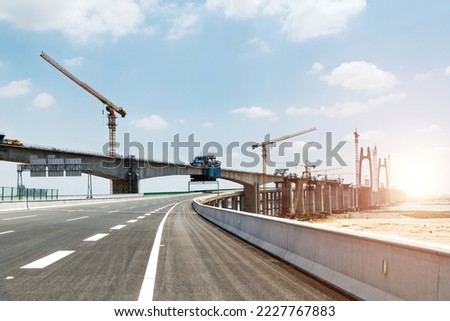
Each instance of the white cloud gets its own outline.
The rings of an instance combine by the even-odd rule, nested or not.
[[[84,59],[84,57],[78,56],[80,57],[76,57],[68,59],[63,60],[63,63],[68,66],[73,67],[79,66],[83,63]]]
[[[243,107],[236,109],[232,110],[232,113],[242,114],[250,118],[275,118],[276,114],[272,111],[269,109],[264,108],[257,106],[252,106],[250,107]]]
[[[346,118],[368,112],[373,109],[386,104],[401,101],[406,97],[405,93],[401,92],[381,96],[367,101],[350,101],[342,102],[329,106],[322,106],[317,108],[307,107],[290,107],[285,110],[286,115],[303,116],[307,115],[318,116],[323,116],[331,118]]]
[[[0,2],[0,21],[5,21],[10,23],[17,28],[41,32],[58,31],[78,41],[85,42],[89,41],[93,36],[103,34],[108,34],[116,38],[131,33],[136,32],[145,19],[145,17],[139,5],[134,0],[98,0],[94,1],[88,0],[67,1],[53,0],[29,1],[24,6],[23,2],[15,0],[4,0]]]
[[[0,97],[10,97],[22,95],[26,94],[30,92],[30,88],[32,84],[30,79],[26,79],[28,80],[22,80],[12,81],[7,84],[7,85],[0,87]]]
[[[181,38],[187,34],[191,32],[193,26],[195,25],[199,18],[197,14],[189,13],[185,13],[178,17],[172,20],[171,19],[172,25],[172,26],[169,31],[167,37],[167,39],[172,40],[176,40]]]
[[[317,62],[315,63],[311,66],[311,69],[306,73],[309,74],[317,74],[321,72],[323,70],[324,66],[320,63]]]
[[[342,32],[347,26],[348,20],[352,17],[357,15],[362,12],[366,5],[366,0],[345,0],[341,1],[327,0],[308,0],[306,1],[288,1],[291,5],[291,9],[285,18],[282,30],[293,41],[302,41],[318,37],[332,35]]]
[[[39,108],[47,108],[53,105],[54,101],[55,101],[52,95],[49,94],[45,92],[43,93],[41,93],[36,96],[33,101],[33,105]]]
[[[448,66],[445,71],[444,73],[446,76],[450,76],[450,66]]]
[[[418,132],[422,133],[426,133],[437,132],[441,130],[441,128],[436,124],[431,124],[431,125],[423,127],[418,129]]]
[[[418,73],[415,75],[414,74],[413,80],[416,80],[429,79],[433,76],[434,72],[435,71],[428,71],[430,72]]]
[[[167,128],[168,124],[166,120],[160,116],[156,115],[149,115],[151,116],[147,117],[137,120],[133,120],[129,123],[136,127],[149,130],[155,130]]]
[[[250,43],[253,45],[258,48],[261,52],[265,53],[269,53],[271,50],[271,49],[267,42],[261,39],[261,38],[256,37],[252,39],[251,38]]]
[[[340,66],[334,69],[329,75],[322,77],[322,79],[332,86],[340,86],[351,90],[369,92],[383,92],[395,86],[399,82],[394,75],[380,69],[374,64],[363,61],[354,61],[341,64]]]
[[[207,128],[214,127],[214,123],[212,122],[204,122],[203,125],[203,127]]]
[[[350,18],[361,13],[366,6],[366,0],[305,0],[301,1],[295,0],[249,0],[245,1],[239,0],[209,0],[204,4],[207,10],[218,12],[222,12],[227,17],[238,19],[247,19],[254,18],[258,16],[274,16],[276,20],[280,21],[282,26],[282,30],[291,41],[298,42],[318,37],[331,35],[339,33],[345,29]]]
[[[262,0],[248,0],[244,1],[240,0],[208,0],[205,4],[206,9],[213,11],[223,11],[224,15],[228,17],[239,19],[246,19],[255,17],[259,12],[263,4],[268,1]]]

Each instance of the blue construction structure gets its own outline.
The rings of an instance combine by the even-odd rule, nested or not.
[[[215,155],[210,154],[208,155],[198,156],[194,158],[194,159],[190,164],[193,166],[202,168],[202,175],[191,175],[191,181],[214,181],[222,175],[221,166],[221,161],[217,160]]]

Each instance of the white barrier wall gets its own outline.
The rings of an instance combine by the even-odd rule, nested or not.
[[[424,243],[365,233],[346,231],[331,227],[316,226],[312,224],[218,208],[204,205],[197,198],[193,204],[194,208],[200,215],[228,231],[286,261],[363,300],[450,300],[450,248],[435,246]]]

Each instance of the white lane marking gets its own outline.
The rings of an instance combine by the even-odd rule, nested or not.
[[[133,206],[129,207],[129,209],[133,209],[137,207],[138,206]]]
[[[145,216],[138,216],[137,219],[141,219],[145,218]]]
[[[168,216],[171,212],[180,202],[172,206],[166,214],[160,224],[158,228],[152,248],[150,255],[144,278],[141,288],[138,301],[153,301],[154,288],[155,284],[159,253],[160,246],[162,235],[163,228],[166,220]]]
[[[23,269],[40,269],[44,268],[53,263],[75,252],[76,251],[56,251],[56,252],[26,265],[20,268]]]
[[[119,210],[112,210],[107,212],[107,213],[111,214],[112,213],[119,212]]]
[[[149,216],[153,213],[145,213],[147,214],[143,214],[146,216]]]
[[[8,231],[0,232],[0,236],[1,235],[7,234],[15,232],[14,230],[10,230]]]
[[[78,209],[74,210],[69,210],[66,212],[81,212],[85,210],[83,209]]]
[[[138,221],[136,220],[130,220],[125,223],[134,223]]]
[[[111,230],[119,230],[127,226],[125,225],[118,225],[116,226],[111,228]]]
[[[23,216],[17,217],[7,218],[1,219],[5,221],[12,220],[27,218],[35,217],[38,215],[29,215],[27,216]]]
[[[84,240],[85,241],[97,241],[107,236],[108,235],[110,234],[108,233],[99,233],[97,234],[92,236]]]
[[[84,219],[90,217],[88,216],[82,216],[84,217],[80,217],[66,220],[66,222],[68,222]]]

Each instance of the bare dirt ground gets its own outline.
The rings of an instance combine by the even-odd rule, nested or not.
[[[450,247],[450,211],[402,211],[377,209],[369,211],[354,212],[343,214],[333,214],[323,219],[314,220],[313,224],[321,224],[340,228],[386,235],[421,241],[429,242]]]

